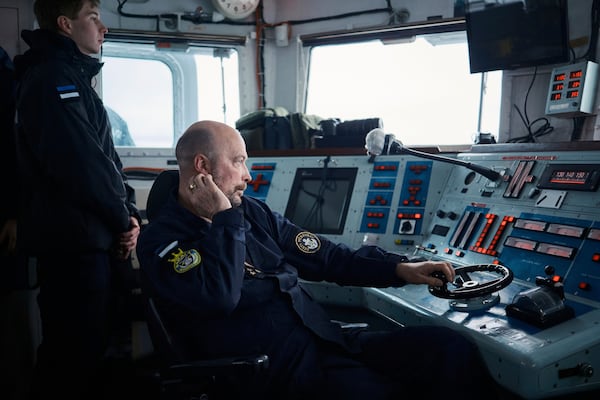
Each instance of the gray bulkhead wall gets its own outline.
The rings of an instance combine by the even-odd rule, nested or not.
[[[19,0],[0,0],[0,44],[7,52],[11,57],[24,52],[27,47],[20,37],[21,30],[32,28],[34,24],[33,9],[33,1]]]
[[[527,113],[530,121],[545,117],[545,109],[548,92],[549,82],[554,65],[538,67],[534,81],[534,68],[526,68],[504,72],[503,77],[500,128],[500,141],[506,141],[511,138],[524,136],[527,132],[522,120],[515,107],[516,105],[523,113],[525,109],[525,99],[530,89],[527,102]],[[569,34],[572,45],[577,44],[573,49],[577,58],[582,57],[586,52],[590,41],[592,0],[569,0]],[[547,117],[554,129],[552,133],[539,139],[542,142],[555,142],[570,141],[573,124],[573,118]],[[594,110],[594,114],[586,118],[583,127],[579,141],[600,140],[600,126],[596,116],[599,112],[600,84],[596,89],[596,104]],[[594,62],[600,62],[597,58]],[[533,128],[541,126],[537,124]]]
[[[299,41],[300,36],[311,33],[371,27],[386,24],[387,16],[383,13],[363,15],[304,24],[291,24],[288,44],[276,44],[274,28],[264,28],[264,94],[267,107],[281,106],[291,111],[303,111],[306,85],[307,51]],[[245,25],[203,24],[197,25],[183,21],[177,29],[168,29],[162,21],[159,26],[162,32],[238,35],[247,37],[247,46],[238,48],[240,58],[240,94],[241,114],[257,110],[258,100],[255,70],[256,58],[256,28],[253,24]],[[263,0],[264,18],[268,24],[274,25],[288,21],[298,21],[377,8],[386,8],[386,0],[371,1],[357,0]],[[501,142],[524,134],[524,125],[514,106],[523,110],[525,97],[533,76],[534,69],[513,70],[504,73],[499,138]],[[20,39],[20,30],[34,28],[32,0],[0,0],[0,44],[11,52],[22,53],[27,47]],[[214,9],[210,0],[172,0],[168,2],[157,0],[129,0],[124,8],[128,13],[151,14],[181,12],[191,12],[199,6],[211,13]],[[393,9],[406,9],[409,13],[408,22],[424,21],[431,17],[453,17],[454,0],[391,0]],[[574,49],[577,56],[584,54],[590,41],[590,13],[593,0],[569,1],[570,38],[582,44]],[[125,29],[149,31],[156,30],[156,21],[151,19],[126,18],[117,14],[118,1],[103,0],[102,5],[102,18],[109,29]],[[552,67],[538,67],[537,75],[528,97],[527,110],[530,120],[545,116],[544,112],[548,83]],[[563,141],[569,139],[573,123],[571,119],[549,118],[555,129],[553,133],[543,137],[542,141]],[[600,127],[594,115],[585,119],[581,140],[600,140]],[[594,114],[598,113],[598,95]],[[249,17],[245,22],[252,21],[253,17]]]
[[[266,83],[265,93],[268,104],[282,106],[290,110],[303,110],[305,101],[306,79],[306,70],[308,66],[308,50],[302,46],[299,38],[303,35],[318,32],[329,32],[347,29],[358,29],[387,24],[387,14],[368,14],[342,19],[336,19],[306,24],[293,24],[291,30],[288,46],[277,46],[273,31],[269,32],[265,53]],[[527,114],[530,121],[545,117],[545,107],[548,94],[548,85],[553,66],[543,66],[538,68],[534,81],[534,68],[528,68],[505,72],[503,76],[500,121],[499,141],[503,142],[515,137],[520,137],[526,134],[526,128],[515,106],[525,113],[525,98],[527,97]],[[369,9],[386,7],[386,1],[364,3],[360,0],[336,1],[328,0],[307,0],[300,2],[293,0],[264,0],[265,9],[264,16],[267,22],[275,24],[291,20],[302,20]],[[580,57],[585,53],[590,42],[592,0],[570,0],[569,5],[569,21],[570,39],[579,45],[574,48],[575,56]],[[412,23],[438,17],[449,18],[453,17],[453,0],[422,1],[416,0],[391,1],[393,9],[406,9],[409,13],[408,22]],[[547,117],[554,128],[552,133],[541,138],[540,141],[552,142],[569,141],[573,127],[573,119],[567,118]],[[600,125],[595,115],[585,118],[580,140],[600,140]],[[597,95],[594,114],[598,113],[599,95]],[[530,94],[526,94],[531,85]],[[600,91],[600,84],[596,90]]]
[[[299,39],[301,35],[317,32],[328,32],[347,29],[365,28],[387,24],[387,14],[369,14],[344,19],[323,21],[309,24],[293,25],[288,46],[276,47],[274,38],[267,43],[274,53],[266,67],[278,72],[268,76],[268,83],[273,80],[273,88],[266,90],[268,99],[274,99],[276,104],[292,110],[302,110],[304,106],[305,74],[307,66],[308,54]],[[520,137],[526,135],[526,128],[515,106],[525,113],[525,98],[527,97],[527,114],[530,121],[545,117],[545,107],[548,94],[548,85],[553,66],[538,67],[534,81],[534,68],[528,68],[505,72],[503,76],[500,121],[499,141],[503,142],[515,137]],[[294,0],[276,0],[275,19],[269,19],[266,9],[265,16],[269,22],[275,23],[288,20],[302,20],[329,15],[337,15],[350,12],[387,6],[385,1],[369,2],[365,8],[365,2],[360,0],[349,0],[344,2],[312,0],[298,2]],[[573,50],[576,56],[580,57],[585,53],[590,42],[592,0],[571,1],[569,3],[569,17],[570,39],[575,43],[582,43]],[[453,1],[449,0],[427,1],[408,0],[391,2],[393,9],[406,9],[409,13],[408,22],[412,23],[438,17],[449,18],[453,17]],[[570,118],[547,117],[555,131],[539,140],[549,142],[570,141],[574,121]],[[580,140],[600,140],[600,123],[596,122],[596,114],[585,119]],[[598,113],[599,94],[597,97],[594,114]],[[530,94],[526,94],[531,85]],[[270,2],[266,0],[265,7]],[[596,90],[600,91],[600,84]]]

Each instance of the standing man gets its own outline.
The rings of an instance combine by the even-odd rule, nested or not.
[[[140,228],[140,217],[136,207],[134,190],[127,183],[119,157],[114,148],[109,120],[103,103],[92,87],[103,64],[91,55],[100,53],[107,27],[100,21],[99,0],[35,0],[34,10],[40,29],[22,31],[22,37],[31,49],[15,59],[17,82],[17,153],[21,184],[21,207],[18,243],[28,255],[37,258],[40,291],[38,299],[42,323],[42,341],[38,351],[32,398],[95,399],[102,395],[100,373],[110,334],[110,304],[116,277],[122,273],[135,247]]]

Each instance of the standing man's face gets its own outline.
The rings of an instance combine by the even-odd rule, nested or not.
[[[82,53],[88,55],[96,54],[100,53],[104,39],[104,35],[109,31],[100,19],[100,13],[98,7],[94,6],[87,0],[75,19],[71,19],[65,16],[60,16],[58,22],[61,32],[72,39],[76,44]]]

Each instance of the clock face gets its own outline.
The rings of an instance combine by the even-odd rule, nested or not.
[[[219,13],[223,14],[226,18],[233,19],[242,19],[247,17],[254,12],[261,0],[212,0],[213,4],[217,9]]]

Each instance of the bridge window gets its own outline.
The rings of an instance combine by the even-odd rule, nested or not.
[[[139,59],[120,57],[104,57],[103,78],[103,100],[108,111],[113,131],[113,137],[116,146],[157,147],[170,147],[174,138],[173,99],[173,79],[171,71],[166,64],[161,61],[149,59]]]
[[[371,118],[381,118],[385,132],[393,134],[406,145],[471,144],[478,132],[492,133],[497,139],[499,127],[502,72],[498,71],[483,75],[470,73],[466,35],[464,31],[441,34],[415,36],[399,40],[375,40],[356,43],[328,44],[313,47],[311,51],[307,94],[306,113],[328,118],[337,118],[344,120]]]
[[[210,119],[233,124],[240,116],[237,52],[229,48],[207,47],[195,47],[188,44],[133,43],[118,41],[108,41],[103,44],[101,90],[101,96],[110,116],[115,145],[148,148],[172,148],[183,131],[192,123],[201,119]]]

